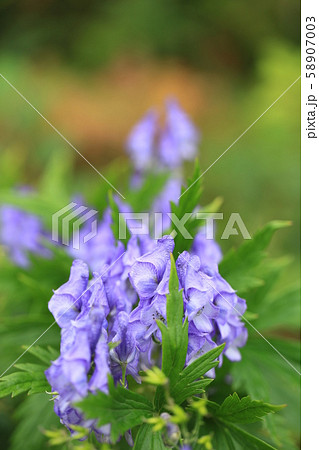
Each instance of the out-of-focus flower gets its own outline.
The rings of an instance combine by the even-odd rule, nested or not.
[[[157,114],[152,111],[147,113],[138,124],[134,127],[127,140],[127,150],[133,162],[136,172],[134,179],[134,183],[138,185],[141,179],[141,174],[152,167],[152,165],[160,169],[167,168],[175,169],[181,166],[184,160],[191,160],[196,156],[199,139],[199,133],[196,128],[187,115],[182,109],[176,100],[168,100],[166,103],[166,117],[164,126],[160,127]]]
[[[156,112],[151,111],[146,114],[138,124],[134,126],[127,140],[127,150],[133,162],[135,168],[138,172],[150,168],[152,162],[154,146],[154,142],[156,131],[158,118]]]
[[[166,125],[160,137],[159,144],[159,150],[160,160],[164,166],[171,168],[175,168],[180,166],[184,160],[191,160],[195,158],[199,141],[199,132],[186,114],[175,100],[168,100],[166,107]]]
[[[43,242],[48,239],[48,237],[44,230],[41,220],[36,216],[13,206],[5,205],[0,208],[0,242],[7,250],[9,256],[16,265],[23,267],[28,267],[30,263],[28,253],[33,253],[48,259],[51,255],[50,250],[43,245]]]

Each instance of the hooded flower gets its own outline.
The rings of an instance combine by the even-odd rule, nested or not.
[[[60,356],[45,372],[53,391],[59,393],[55,399],[55,410],[62,422],[69,428],[75,424],[94,429],[103,441],[104,440],[105,430],[95,428],[95,421],[85,421],[80,412],[72,405],[82,399],[90,392],[102,391],[107,393],[107,374],[110,373],[108,352],[107,317],[110,310],[101,276],[95,273],[94,277],[89,286],[88,280],[89,274],[87,265],[79,260],[75,260],[72,266],[69,281],[56,290],[49,303],[49,308],[61,329],[61,339]],[[89,373],[93,367],[93,374]]]
[[[156,248],[152,251],[138,258],[129,272],[129,278],[140,299],[145,300],[151,299],[156,293],[161,294],[167,293],[169,277],[170,263],[170,254],[174,248],[174,239],[170,236],[164,236],[162,239],[158,240]]]
[[[136,342],[132,327],[129,323],[129,315],[123,311],[120,311],[117,317],[114,327],[117,331],[111,342],[116,346],[110,350],[111,364],[112,373],[116,381],[129,374],[133,376],[139,382],[138,370],[139,356],[136,344]]]
[[[186,311],[190,322],[195,326],[199,333],[211,333],[215,332],[213,319],[217,318],[219,314],[219,309],[214,303],[214,290],[211,284],[208,276],[200,271],[200,259],[196,256],[191,257],[188,252],[183,252],[176,261],[177,269],[180,276],[181,285],[184,289],[184,295],[186,307]]]
[[[190,340],[192,334],[192,343],[189,348],[188,359],[197,354],[202,347],[201,337],[205,337],[206,346],[211,344],[213,340],[217,345],[225,343],[225,355],[231,360],[240,360],[238,348],[246,344],[247,332],[241,319],[246,307],[246,302],[237,296],[236,292],[231,287],[221,276],[218,272],[217,265],[212,265],[210,270],[206,273],[200,270],[201,264],[200,259],[196,256],[191,257],[187,252],[183,252],[177,260],[176,265],[181,286],[184,288],[184,296],[186,312],[188,316],[190,324],[189,332]]]

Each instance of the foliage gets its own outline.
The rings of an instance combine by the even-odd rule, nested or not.
[[[112,448],[127,448],[124,439],[119,445],[118,438],[132,429],[135,450],[146,448],[161,450],[171,445],[167,424],[161,414],[168,413],[171,421],[179,427],[184,444],[189,444],[196,450],[207,448],[211,445],[224,449],[269,449],[273,448],[294,449],[298,438],[300,349],[298,339],[300,314],[299,307],[299,286],[295,284],[276,290],[276,281],[289,264],[288,258],[273,260],[267,257],[266,250],[274,233],[290,224],[285,221],[273,221],[257,232],[253,239],[227,252],[219,267],[221,275],[247,300],[248,310],[244,315],[249,333],[248,343],[241,350],[242,360],[231,364],[224,359],[222,367],[217,369],[215,381],[204,376],[207,372],[218,365],[223,346],[212,349],[185,367],[185,361],[188,342],[187,320],[183,321],[183,293],[179,288],[174,257],[171,258],[170,293],[167,297],[167,323],[157,322],[162,334],[162,366],[142,375],[141,386],[129,379],[128,386],[116,385],[109,379],[109,394],[90,395],[79,405],[88,418],[98,419],[100,424],[111,424]],[[3,371],[18,356],[21,343],[25,344],[20,354],[53,323],[47,308],[47,301],[53,289],[66,281],[71,259],[61,248],[52,248],[53,258],[48,260],[32,255],[29,269],[16,268],[1,254],[3,276],[0,283],[0,294],[2,299],[0,327]],[[37,393],[31,397],[22,395],[16,416],[18,424],[12,436],[11,450],[20,450],[22,435],[32,434],[32,449],[43,449],[45,438],[39,426],[46,429],[50,442],[62,448],[66,444],[71,448],[103,448],[101,444],[92,441],[92,435],[86,443],[70,439],[58,426],[48,392],[50,389],[43,372],[57,356],[59,340],[57,329],[53,325],[41,339],[40,346],[32,346],[14,368],[0,379],[0,396]],[[201,187],[199,181],[188,191],[184,187],[179,203],[171,206],[179,218],[184,210],[193,211],[198,202]],[[25,204],[16,199],[16,204],[32,212],[36,211],[48,217],[57,205],[48,203],[43,210],[40,194]],[[162,179],[155,182],[151,193],[145,186],[135,194],[135,209],[143,198],[147,209],[163,183]],[[91,204],[102,204],[106,197],[105,190],[100,190]],[[176,235],[176,252],[185,249],[182,237]],[[185,227],[194,233],[199,224],[191,220]],[[15,196],[7,191],[2,191],[2,199],[8,201]],[[112,197],[109,201],[115,218],[117,209]],[[188,185],[190,187],[199,174],[198,167]],[[33,408],[37,414],[29,414]],[[83,434],[87,430],[77,430]]]

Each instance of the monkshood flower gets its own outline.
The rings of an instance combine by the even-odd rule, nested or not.
[[[176,265],[181,285],[184,290],[185,309],[190,323],[189,333],[193,335],[190,341],[189,352],[188,358],[204,346],[199,339],[196,347],[196,340],[199,337],[204,337],[208,340],[208,344],[214,341],[217,345],[225,343],[225,356],[232,361],[238,361],[241,357],[238,348],[243,347],[247,339],[247,331],[241,319],[246,309],[246,302],[237,296],[236,292],[231,287],[222,277],[218,271],[217,265],[212,264],[209,269],[206,266],[206,272],[200,271],[201,265],[200,259],[196,256],[192,256],[187,252],[183,252],[177,260]]]
[[[190,322],[196,329],[198,334],[208,333],[207,334],[216,332],[216,326],[213,320],[218,318],[219,314],[219,309],[214,303],[214,289],[209,276],[200,271],[201,262],[198,256],[192,256],[192,258],[188,252],[183,252],[178,258],[176,262],[177,269],[185,300],[186,313]]]
[[[133,162],[136,172],[135,178],[140,180],[141,174],[149,169],[154,165],[158,168],[168,168],[175,169],[181,166],[184,160],[192,160],[196,156],[199,139],[199,134],[196,128],[187,115],[181,108],[176,100],[168,100],[166,103],[166,115],[164,127],[160,127],[158,120],[158,115],[153,111],[148,112],[136,126],[134,127],[129,136],[126,145],[127,151]]]
[[[164,236],[163,238],[158,240],[157,245],[154,250],[138,258],[129,272],[129,278],[141,301],[145,300],[149,300],[157,294],[164,294],[168,293],[168,287],[170,268],[170,254],[174,248],[174,239],[170,236]]]
[[[59,416],[62,423],[72,431],[72,425],[80,425],[95,431],[101,440],[106,439],[105,435],[109,428],[97,429],[94,421],[85,421],[80,412],[72,405],[85,397],[90,392],[94,393],[99,389],[107,394],[107,375],[110,371],[108,348],[107,317],[110,311],[103,283],[100,275],[96,274],[89,286],[89,273],[87,265],[79,260],[75,260],[72,265],[69,281],[55,291],[49,303],[49,308],[61,329],[61,338],[60,355],[45,372],[47,378],[54,392],[58,394],[55,399],[55,411]]]
[[[184,160],[192,160],[195,158],[199,141],[199,133],[187,115],[175,100],[168,100],[166,106],[166,122],[165,127],[159,138],[159,155],[161,163],[166,167],[173,168],[180,167]]]
[[[110,350],[111,364],[112,371],[115,381],[122,379],[124,383],[126,375],[130,374],[138,381],[140,381],[138,373],[139,367],[139,355],[134,334],[134,330],[129,321],[129,317],[127,313],[121,310],[117,316],[114,328],[116,328],[117,332],[112,340],[112,341],[116,346]]]
[[[36,216],[13,206],[5,205],[0,208],[0,243],[4,246],[7,251],[9,256],[16,265],[23,267],[27,267],[31,264],[27,253],[32,253],[48,259],[51,255],[50,250],[41,243],[48,237],[44,230],[41,220]]]

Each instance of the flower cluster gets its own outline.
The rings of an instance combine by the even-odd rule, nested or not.
[[[78,249],[68,248],[68,252],[74,259],[68,281],[56,290],[49,302],[49,308],[61,330],[60,355],[45,372],[54,394],[55,411],[64,425],[73,433],[73,427],[79,425],[94,431],[101,442],[109,442],[110,426],[97,427],[96,420],[86,420],[75,404],[91,393],[108,392],[108,376],[112,376],[115,382],[126,384],[128,374],[140,383],[139,372],[160,364],[162,336],[157,321],[166,322],[166,306],[171,266],[170,257],[175,245],[173,237],[167,234],[156,242],[148,235],[132,235],[126,245],[115,239],[112,228],[112,214],[108,207],[99,223],[97,234]],[[241,318],[246,308],[245,300],[239,298],[234,290],[219,273],[218,266],[222,256],[219,246],[213,239],[207,239],[203,229],[198,229],[189,252],[185,251],[178,255],[176,266],[180,289],[183,293],[184,319],[188,321],[188,345],[186,365],[219,344],[225,343],[224,355],[233,362],[240,359],[240,348],[246,344],[247,332]],[[177,169],[183,161],[194,157],[197,151],[199,134],[185,113],[175,101],[169,101],[166,108],[166,121],[163,128],[158,127],[158,116],[153,112],[148,113],[134,129],[129,137],[127,147],[134,164],[137,176],[142,176],[155,163],[159,170],[164,168]],[[25,266],[29,263],[27,252],[33,252],[49,257],[49,252],[39,241],[44,235],[41,222],[37,217],[10,206],[0,208],[0,241],[8,247],[11,257],[17,264]],[[177,201],[181,188],[182,181],[179,174],[175,171],[160,194],[155,198],[151,210],[155,212],[170,213],[170,201]],[[88,234],[92,224],[87,221],[80,231],[80,242]],[[130,206],[115,198],[120,212],[130,212]],[[214,376],[214,368],[206,376]],[[168,222],[162,224],[164,229],[168,228]]]
[[[158,121],[158,114],[154,111],[150,111],[143,118],[133,129],[127,141],[127,150],[133,162],[135,169],[139,173],[151,168],[154,163],[159,167],[174,169],[180,167],[184,160],[192,160],[196,156],[199,139],[199,134],[196,128],[186,114],[175,100],[171,100],[166,102],[166,118],[164,127],[160,128]]]
[[[95,430],[95,421],[84,421],[78,410],[71,405],[80,400],[90,392],[102,391],[107,393],[107,374],[110,373],[108,349],[108,325],[107,318],[109,314],[109,307],[101,277],[95,274],[90,286],[88,286],[89,280],[89,271],[87,265],[79,260],[75,260],[72,266],[69,281],[56,290],[49,303],[49,308],[61,330],[61,337],[60,356],[45,373],[53,391],[57,394],[55,398],[55,412],[61,418],[61,422],[72,431],[72,425],[81,425]],[[99,435],[108,435],[108,428],[101,430],[96,430]],[[94,363],[94,369],[90,374],[92,363]]]
[[[96,429],[95,422],[85,421],[78,410],[71,405],[83,398],[90,392],[102,391],[107,392],[107,375],[111,374],[117,383],[121,380],[125,385],[127,375],[131,375],[139,382],[139,371],[159,362],[161,335],[156,320],[166,322],[166,296],[169,292],[170,256],[174,248],[174,239],[170,236],[165,236],[149,251],[143,254],[143,243],[134,235],[128,243],[127,250],[102,267],[100,271],[95,273],[90,283],[88,266],[80,260],[75,260],[72,266],[70,278],[68,282],[55,291],[49,303],[49,308],[61,329],[61,355],[45,373],[53,391],[58,393],[55,399],[55,411],[67,427],[80,424],[97,432],[100,439],[107,439],[108,429]],[[178,257],[176,264],[180,287],[183,291],[184,313],[189,322],[189,343],[186,362],[188,364],[212,348],[222,343],[226,343],[224,355],[231,360],[240,360],[239,347],[244,346],[247,336],[246,330],[240,319],[245,310],[245,301],[239,298],[236,293],[218,272],[217,266],[213,261],[209,266],[201,264],[199,256],[195,255],[193,248],[192,253],[184,252]],[[213,376],[213,370],[206,375]]]

